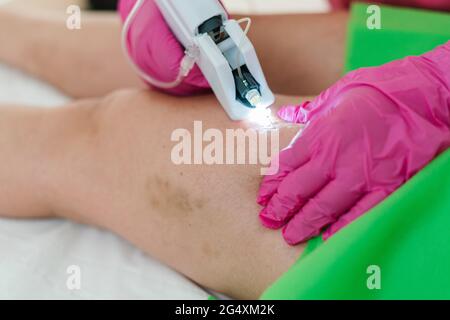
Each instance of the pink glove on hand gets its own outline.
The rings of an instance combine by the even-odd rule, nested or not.
[[[376,205],[398,188],[440,153],[450,146],[450,41],[447,44],[419,57],[410,57],[375,68],[365,68],[350,73],[311,102],[295,107],[286,107],[279,112],[280,117],[287,121],[308,123],[306,127],[279,156],[279,168],[276,175],[265,177],[260,188],[258,202],[264,207],[260,214],[261,221],[268,228],[283,228],[283,236],[289,244],[294,245],[319,234],[323,228],[329,226],[323,235],[325,239]]]
[[[146,0],[134,19],[131,24],[128,35],[127,44],[132,60],[147,74],[157,80],[165,82],[171,82],[175,80],[179,72],[181,61],[185,54],[182,46],[175,37],[167,25],[154,0]],[[210,90],[210,86],[198,67],[195,65],[189,74],[177,87],[170,89],[164,89],[156,88],[168,93],[178,95],[189,95],[199,93]],[[123,22],[127,18],[136,2],[136,0],[121,0],[118,8]]]

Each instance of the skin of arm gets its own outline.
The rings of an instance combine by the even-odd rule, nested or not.
[[[27,10],[20,6],[12,4],[0,7],[0,39],[8,46],[2,46],[0,53],[0,60],[38,77],[62,90],[71,97],[80,98],[102,96],[115,90],[128,87],[145,87],[125,61],[120,44],[121,22],[117,14],[82,12],[82,28],[78,30],[70,30],[65,26],[68,16],[65,12],[56,10]],[[253,22],[249,36],[255,47],[269,83],[274,92],[290,95],[312,95],[318,93],[336,81],[342,73],[346,26],[348,15],[345,11],[327,14],[309,14],[252,16]]]
[[[222,132],[228,129],[247,128],[248,124],[230,121],[213,96],[180,99],[144,90],[133,90],[115,92],[105,98],[79,101],[58,109],[30,109],[3,105],[0,109],[0,150],[4,151],[0,168],[0,180],[8,182],[0,184],[0,213],[12,218],[61,217],[112,231],[144,251],[162,261],[200,284],[237,298],[257,298],[262,291],[293,264],[303,250],[303,245],[295,247],[287,246],[277,232],[263,228],[258,221],[258,207],[255,198],[261,177],[259,165],[175,165],[171,160],[171,150],[175,143],[170,139],[174,129],[185,128],[192,131],[193,121],[202,119],[204,128],[215,128]],[[280,147],[285,147],[298,131],[298,126],[280,128]],[[293,99],[279,96],[277,106]]]

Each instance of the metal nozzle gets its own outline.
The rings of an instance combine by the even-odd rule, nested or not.
[[[247,107],[252,108],[256,108],[261,103],[262,97],[259,89],[260,87],[258,83],[254,78],[245,64],[241,68],[241,75],[237,69],[234,70],[233,73],[235,79],[236,91],[236,96],[238,101],[239,101]]]
[[[258,90],[257,89],[253,89],[249,91],[248,91],[245,97],[252,107],[256,107],[255,108],[259,106],[261,102],[261,96]]]

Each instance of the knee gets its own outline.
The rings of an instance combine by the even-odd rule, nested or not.
[[[96,110],[93,113],[93,121],[105,132],[112,134],[122,132],[123,134],[123,129],[132,123],[136,126],[140,125],[140,122],[144,122],[142,118],[143,111],[150,109],[149,103],[153,104],[159,99],[161,99],[161,94],[149,91],[150,90],[130,89],[122,89],[109,94],[98,101]]]

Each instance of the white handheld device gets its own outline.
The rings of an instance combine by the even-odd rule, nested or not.
[[[186,56],[181,65],[179,77],[174,82],[166,84],[157,81],[149,82],[154,85],[164,88],[177,86],[189,72],[195,61],[211,86],[214,93],[229,116],[233,120],[244,120],[250,118],[255,109],[265,109],[274,103],[274,96],[268,86],[260,64],[254,48],[246,34],[248,30],[243,31],[238,23],[245,21],[250,22],[249,18],[239,21],[228,19],[226,11],[218,0],[155,0],[169,27],[186,50]],[[131,20],[144,0],[139,0],[124,27],[124,34],[128,32],[129,24]]]

